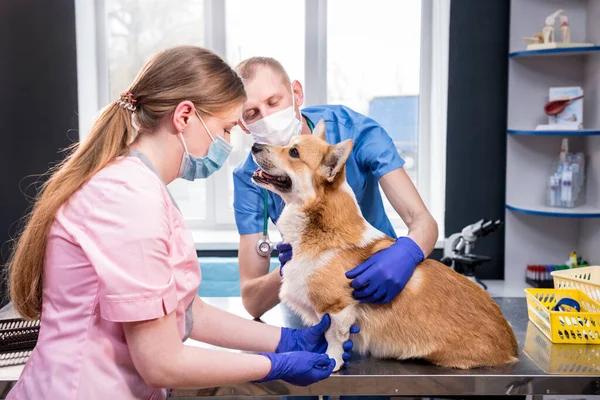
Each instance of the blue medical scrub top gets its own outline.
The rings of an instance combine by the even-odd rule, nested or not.
[[[377,122],[346,107],[339,105],[323,105],[302,109],[301,113],[307,120],[309,124],[314,126],[322,118],[326,125],[326,141],[330,144],[336,144],[351,138],[355,144],[346,164],[346,178],[355,195],[364,218],[377,229],[396,239],[396,234],[385,212],[378,181],[384,175],[403,166],[404,161],[399,155],[390,136]],[[263,232],[264,210],[263,189],[257,186],[251,181],[251,177],[258,167],[250,155],[234,170],[234,211],[237,228],[240,235]],[[268,216],[275,225],[284,207],[284,200],[278,195],[268,191]]]

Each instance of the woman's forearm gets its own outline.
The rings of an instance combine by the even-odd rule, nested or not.
[[[281,328],[242,318],[205,303],[197,296],[193,304],[194,326],[189,338],[202,342],[221,347],[246,351],[265,352],[274,352],[279,343],[281,335]]]
[[[270,372],[271,364],[269,359],[260,355],[234,353],[223,351],[217,351],[183,345],[181,351],[173,356],[170,361],[171,365],[165,366],[159,374],[153,375],[151,385],[160,388],[204,388],[263,379]]]
[[[179,331],[177,328],[175,315],[172,313],[164,317],[154,320],[124,323],[123,327],[130,353],[136,369],[148,385],[158,388],[196,388],[211,387],[239,382],[245,382],[263,379],[268,375],[271,369],[271,362],[267,357],[259,355],[212,350],[191,346],[187,346],[182,343]],[[214,336],[221,334],[227,336],[226,331],[217,331]],[[244,332],[236,331],[240,335]]]

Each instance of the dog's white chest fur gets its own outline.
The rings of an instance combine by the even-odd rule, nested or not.
[[[312,304],[309,298],[309,293],[308,282],[311,275],[318,269],[328,263],[338,250],[332,250],[321,254],[315,259],[301,255],[295,256],[283,267],[283,280],[280,292],[280,299],[294,311],[300,315],[304,323],[309,325],[313,325],[319,322],[321,316],[316,313]]]

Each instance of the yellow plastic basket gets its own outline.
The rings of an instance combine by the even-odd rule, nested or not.
[[[529,319],[554,343],[600,344],[600,303],[596,302],[585,293],[576,289],[539,289],[525,288]],[[557,302],[564,298],[571,298],[580,304],[581,312],[549,311],[555,306]]]
[[[555,289],[578,289],[584,292],[593,299],[598,302],[600,302],[600,266],[589,266],[565,270],[555,271],[551,273],[553,277]]]
[[[575,375],[593,375],[600,376],[600,345],[553,344],[544,334],[543,332],[530,322],[527,329],[525,344],[523,350],[526,355],[537,365],[548,374]]]

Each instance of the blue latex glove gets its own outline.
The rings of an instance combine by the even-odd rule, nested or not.
[[[368,303],[381,304],[388,303],[400,293],[412,275],[416,267],[424,258],[423,250],[409,237],[399,237],[393,245],[377,253],[361,264],[346,273],[346,277],[352,280],[351,285],[354,289],[353,296],[362,303]]]
[[[270,359],[271,363],[271,369],[268,375],[264,378],[254,382],[266,382],[280,379],[291,384],[299,386],[307,386],[330,376],[335,366],[335,360],[330,358],[325,354],[319,354],[315,353],[298,351],[299,352],[292,352],[275,354],[271,353],[260,354]]]
[[[284,275],[283,274],[283,267],[292,257],[292,248],[290,244],[284,243],[277,243],[276,247],[278,251],[278,257],[280,264],[280,276]]]
[[[291,328],[281,328],[281,338],[275,353],[282,353],[294,351],[306,351],[316,353],[325,353],[327,346],[327,342],[325,338],[325,333],[330,326],[331,321],[329,315],[325,314],[319,324],[309,328],[300,330]],[[342,357],[345,362],[344,365],[347,366],[351,357],[350,353],[353,347],[353,340],[348,340],[343,345],[344,352]],[[357,326],[353,325],[350,329],[350,334],[357,334],[361,329]]]

